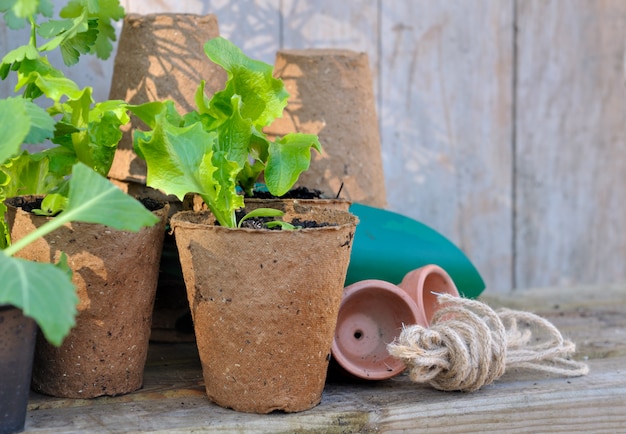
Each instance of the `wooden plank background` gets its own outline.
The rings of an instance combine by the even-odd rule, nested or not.
[[[368,53],[374,80],[389,208],[418,220],[438,230],[465,251],[483,275],[489,291],[506,291],[512,288],[616,282],[626,281],[626,91],[626,2],[619,0],[488,0],[442,1],[358,0],[347,2],[332,0],[242,0],[234,1],[122,0],[128,13],[180,12],[217,15],[221,32],[252,56],[273,64],[276,51],[281,48],[345,48]],[[96,99],[107,99],[113,62],[87,58],[67,73],[80,84],[94,86]],[[0,26],[0,53],[23,41]],[[0,82],[0,97],[11,93],[12,82]],[[53,0],[58,10],[61,0]]]

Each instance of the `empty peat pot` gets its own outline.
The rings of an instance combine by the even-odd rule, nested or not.
[[[425,319],[425,326],[429,325],[434,315],[438,308],[438,302],[437,298],[438,294],[448,294],[454,296],[459,297],[459,293],[452,279],[444,269],[437,265],[432,264],[421,267],[406,274],[402,281],[398,286],[408,293],[415,302],[420,312],[421,317]]]
[[[405,370],[405,365],[398,359],[393,358],[387,351],[387,344],[391,343],[401,332],[403,325],[421,324],[425,326],[426,322],[412,298],[403,290],[397,286],[385,281],[374,279],[370,279],[353,283],[345,288],[339,312],[332,348],[332,355],[339,365],[350,374],[362,379],[379,380],[391,378]]]

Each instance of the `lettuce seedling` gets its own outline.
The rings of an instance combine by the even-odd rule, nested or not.
[[[51,65],[46,56],[50,50],[60,49],[65,65],[74,65],[82,54],[95,54],[101,58],[107,58],[111,54],[115,31],[110,21],[122,19],[125,13],[118,0],[99,2],[85,0],[72,0],[60,11],[61,19],[36,23],[38,16],[50,17],[52,12],[49,1],[14,0],[0,5],[0,9],[9,27],[14,28],[29,24],[31,29],[29,42],[3,55],[0,65],[0,79],[5,79],[13,71],[17,76],[16,92],[21,92],[22,97],[31,100],[46,96],[47,113],[55,119],[52,134],[43,135],[40,139],[48,139],[59,146],[34,154],[24,151],[6,161],[0,168],[7,179],[3,186],[4,197],[29,194],[49,194],[44,201],[42,213],[51,215],[60,212],[66,202],[68,176],[76,162],[82,162],[104,176],[109,172],[118,143],[123,135],[119,127],[129,122],[128,107],[125,102],[116,100],[94,103],[91,87],[81,88],[57,69]],[[39,45],[38,38],[44,40]]]
[[[7,304],[21,308],[25,314],[36,321],[49,342],[58,346],[75,322],[77,298],[71,278],[71,273],[64,257],[56,265],[28,261],[12,256],[33,241],[48,234],[68,222],[78,221],[103,224],[119,230],[138,231],[141,227],[153,225],[159,220],[140,203],[124,193],[96,172],[81,163],[73,165],[69,185],[68,203],[63,212],[40,227],[16,242],[0,249],[0,297],[0,305]],[[0,101],[0,164],[19,151],[21,144],[35,137],[43,137],[51,133],[54,124],[50,115],[27,99],[19,98],[7,98]]]
[[[108,172],[116,146],[121,136],[119,125],[128,122],[127,107],[123,101],[109,101],[93,105],[91,88],[81,89],[48,62],[45,52],[59,48],[67,65],[75,64],[81,54],[93,53],[103,58],[110,54],[115,34],[109,20],[124,17],[118,0],[96,2],[89,0],[72,0],[61,12],[62,19],[37,25],[35,18],[39,15],[50,17],[53,7],[49,0],[12,0],[0,2],[0,12],[10,28],[18,28],[28,23],[32,26],[29,43],[4,55],[0,68],[0,78],[5,79],[11,71],[15,71],[18,79],[15,91],[22,90],[22,95],[0,99],[0,282],[0,305],[12,305],[22,309],[23,313],[36,321],[47,340],[59,346],[75,322],[77,298],[66,258],[63,254],[58,264],[37,263],[14,257],[15,253],[33,241],[52,232],[65,223],[77,221],[102,224],[118,230],[138,231],[141,227],[153,225],[159,220],[140,203],[121,191],[102,176]],[[5,225],[6,197],[25,194],[41,194],[55,191],[61,196],[63,212],[12,245]],[[59,145],[37,154],[20,153],[22,144],[37,144],[48,139]],[[52,103],[46,110],[31,100],[45,95]],[[37,34],[50,40],[41,46],[37,45]]]
[[[171,101],[150,103],[140,107],[130,107],[149,127],[150,131],[134,131],[134,150],[147,162],[147,184],[182,199],[188,193],[198,193],[221,226],[237,227],[236,211],[244,205],[239,189],[248,195],[252,195],[252,188],[262,175],[269,191],[276,196],[282,196],[294,185],[301,173],[309,168],[312,148],[322,152],[317,135],[295,133],[270,141],[262,130],[281,116],[289,98],[282,81],[272,76],[272,65],[247,57],[240,49],[224,38],[218,37],[207,42],[204,47],[205,54],[215,63],[225,69],[228,75],[225,88],[208,99],[204,92],[205,81],[201,82],[196,93],[196,110],[180,115]]]

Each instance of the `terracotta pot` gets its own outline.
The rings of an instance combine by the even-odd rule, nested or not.
[[[420,324],[425,326],[425,321],[412,298],[403,290],[395,285],[381,280],[370,279],[357,282],[345,288],[337,323],[332,349],[333,357],[346,372],[359,378],[373,380],[388,379],[402,372],[406,368],[401,360],[392,357],[387,351],[387,344],[391,343],[401,332],[403,325]]]
[[[439,266],[431,264],[421,267],[406,274],[402,281],[398,286],[407,292],[416,303],[420,311],[420,315],[426,320],[425,326],[429,325],[432,318],[438,307],[437,298],[437,294],[448,294],[459,297],[459,293],[453,281],[446,271]]]
[[[277,410],[293,412],[309,409],[320,402],[326,377],[330,351],[357,219],[347,212],[303,206],[300,212],[285,216],[286,222],[295,217],[331,225],[292,231],[244,229],[232,229],[214,225],[214,219],[209,212],[185,211],[172,216],[171,223],[178,247],[208,398],[219,405],[244,412],[267,413]]]
[[[34,351],[37,328],[33,320],[23,315],[21,310],[12,306],[2,305],[0,309],[0,434],[18,433],[24,429],[29,394]]]
[[[115,230],[103,225],[80,223],[67,224],[44,238],[40,239],[18,252],[16,256],[40,262],[57,262],[62,251],[67,255],[79,297],[78,314],[75,325],[60,347],[51,346],[40,333],[37,339],[33,372],[32,387],[38,392],[60,397],[79,398],[90,398],[103,395],[117,395],[132,392],[142,386],[160,258],[169,205],[160,203],[161,208],[153,212],[161,219],[160,223],[135,233]],[[30,201],[30,196],[7,199],[9,224],[12,239],[17,240],[46,222],[50,218],[34,215],[21,209],[21,204]]]

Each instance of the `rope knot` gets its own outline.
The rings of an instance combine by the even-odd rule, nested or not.
[[[576,348],[572,342],[564,340],[559,331],[548,321],[531,313],[501,309],[497,313],[483,302],[442,294],[437,297],[440,307],[436,312],[429,328],[416,325],[405,327],[398,338],[388,346],[389,354],[403,360],[409,371],[410,379],[415,382],[428,384],[437,389],[448,390],[474,391],[502,376],[506,368],[521,367],[570,376],[585,375],[588,371],[587,365],[567,359]]]

